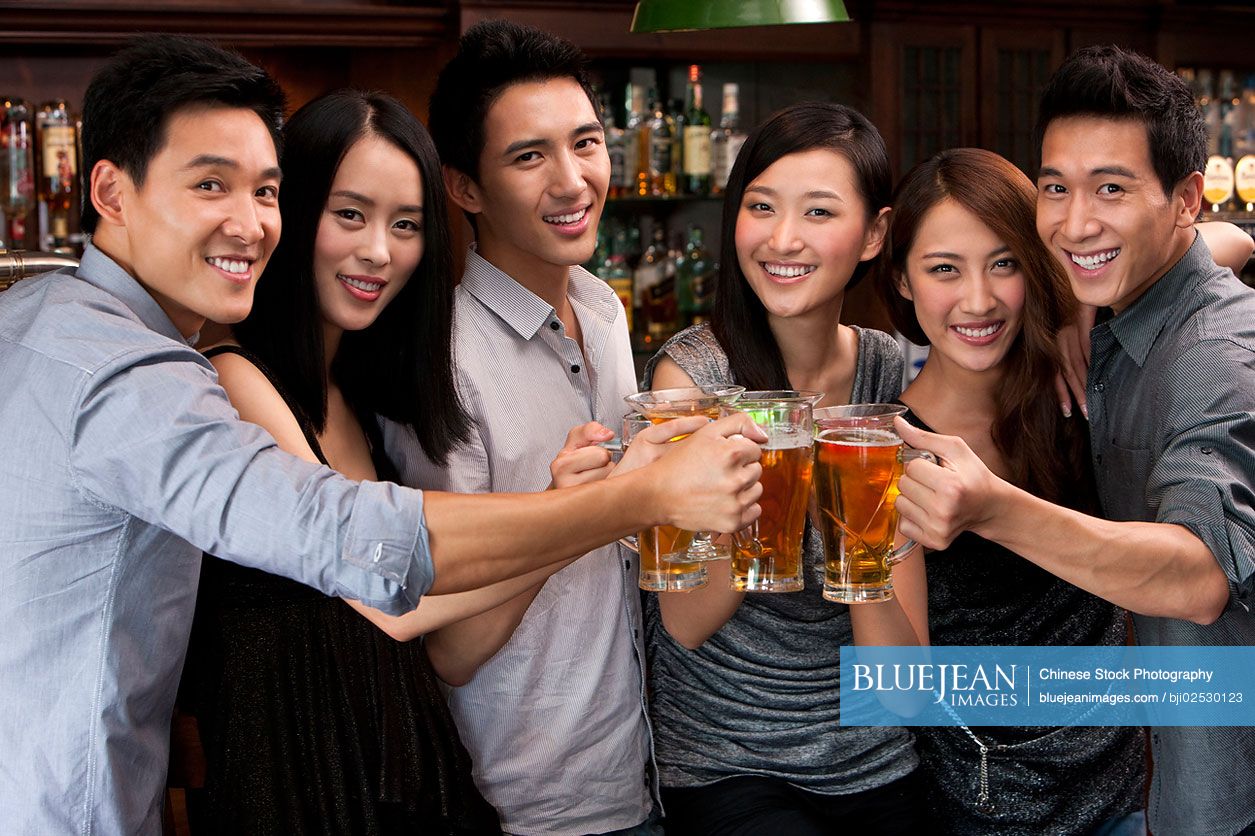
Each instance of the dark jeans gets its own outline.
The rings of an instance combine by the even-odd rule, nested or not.
[[[883,834],[917,834],[929,831],[924,812],[922,783],[917,772],[881,787],[850,795],[824,795],[801,790],[781,780],[762,777],[742,776],[729,778],[708,786],[692,788],[662,788],[662,797],[666,815],[664,823],[668,836],[763,836],[767,834],[787,834],[791,836],[825,836],[837,833],[856,833],[868,836]]]

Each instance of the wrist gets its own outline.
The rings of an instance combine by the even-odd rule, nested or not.
[[[970,530],[979,536],[992,541],[999,542],[999,534],[1003,525],[1013,516],[1012,507],[1017,489],[1009,483],[997,477],[991,477],[989,488],[976,520]]]

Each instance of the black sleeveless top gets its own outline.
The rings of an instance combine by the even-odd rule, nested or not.
[[[973,727],[969,730],[989,747],[987,770],[989,805],[979,804],[980,757],[976,742],[960,727],[924,727],[915,729],[929,803],[938,833],[1031,836],[1042,834],[1088,834],[1104,821],[1142,808],[1145,777],[1144,734],[1139,727]],[[930,639],[934,646],[1099,646],[1124,644],[1128,635],[1125,611],[1068,583],[1000,545],[965,531],[947,548],[926,553]],[[928,432],[933,430],[909,410],[905,420]]]
[[[196,814],[197,832],[268,834],[500,834],[497,815],[471,782],[471,759],[463,747],[421,641],[396,642],[343,602],[302,584],[205,555],[181,699],[197,718],[207,765],[203,809]],[[222,346],[206,352],[207,357],[228,351],[245,357],[267,376],[297,418],[315,455],[326,464],[310,421],[258,358],[236,346]],[[378,479],[396,481],[396,470],[384,454],[379,429],[372,415],[358,417],[366,433]]]

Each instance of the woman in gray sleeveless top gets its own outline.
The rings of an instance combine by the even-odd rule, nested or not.
[[[647,595],[646,623],[655,743],[669,831],[686,834],[916,833],[925,830],[912,736],[903,728],[840,727],[838,679],[840,646],[856,643],[911,644],[928,641],[922,559],[916,554],[895,568],[895,601],[849,607],[821,599],[822,547],[815,531],[807,529],[805,551],[806,590],[782,594],[741,594],[729,590],[727,562],[710,563],[711,584],[694,592]],[[646,367],[646,388],[735,383],[753,389],[807,389],[826,392],[822,405],[893,400],[900,390],[903,358],[894,340],[881,332],[837,325],[845,289],[864,275],[884,236],[892,180],[883,143],[875,128],[857,112],[834,104],[804,104],[781,110],[749,136],[732,172],[724,206],[721,264],[711,324],[692,327],[668,341]]]

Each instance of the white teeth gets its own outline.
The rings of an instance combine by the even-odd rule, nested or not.
[[[383,283],[375,282],[368,282],[338,274],[338,277],[341,281],[350,286],[368,292],[377,292],[383,287]]]
[[[763,263],[764,268],[769,274],[784,278],[794,278],[809,274],[816,268],[812,265],[782,265],[767,263]]]
[[[1069,254],[1072,261],[1083,268],[1093,270],[1114,258],[1121,252],[1118,248],[1087,256],[1083,256],[1073,253]]]
[[[587,214],[587,207],[576,212],[568,214],[551,216],[542,216],[545,222],[553,224],[570,224],[575,223],[582,219]]]
[[[250,262],[239,260],[234,260],[217,257],[212,257],[207,259],[208,263],[227,272],[235,274],[244,274],[249,270]]]
[[[997,323],[978,329],[969,328],[961,326],[953,326],[956,331],[962,335],[971,338],[980,338],[992,335],[1002,328],[1002,323]]]

